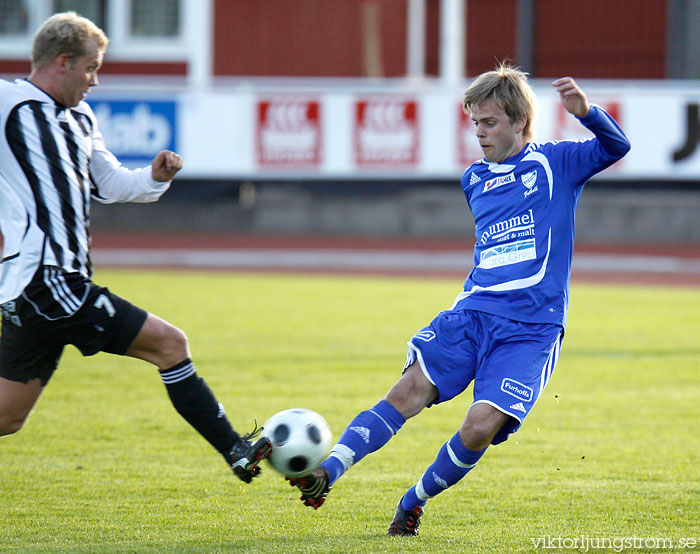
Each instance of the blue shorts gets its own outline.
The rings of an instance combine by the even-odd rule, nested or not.
[[[513,418],[499,432],[493,440],[493,445],[505,441],[511,433],[517,431],[543,391],[556,365],[565,331],[560,325],[525,323],[474,310],[447,310],[438,314],[429,325],[414,335],[408,343],[408,356],[404,371],[417,360],[425,376],[437,388],[439,395],[434,404],[450,400],[464,391],[474,380],[474,403],[487,403]]]

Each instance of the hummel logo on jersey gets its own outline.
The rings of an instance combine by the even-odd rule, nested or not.
[[[356,432],[362,438],[365,443],[369,444],[370,438],[370,431],[369,429],[365,427],[360,427],[354,426],[349,428],[349,430]]]
[[[526,413],[526,410],[522,402],[518,402],[518,403],[511,405],[510,408],[511,409],[523,412],[524,413]]]
[[[432,340],[436,337],[435,332],[431,330],[422,330],[414,335],[415,338],[423,341],[428,342]]]
[[[515,182],[515,177],[513,173],[509,173],[509,174],[497,177],[493,179],[486,181],[482,192],[487,192],[494,189],[507,184]]]
[[[472,173],[470,179],[470,185],[473,185],[477,183],[481,180],[479,176],[475,173]]]
[[[434,480],[437,485],[444,489],[448,489],[448,485],[446,481],[439,476],[434,472],[432,474]]]

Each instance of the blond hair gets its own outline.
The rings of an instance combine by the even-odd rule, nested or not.
[[[503,62],[497,66],[495,70],[484,73],[475,79],[468,88],[464,95],[463,109],[467,112],[471,112],[472,107],[480,104],[488,99],[492,99],[502,107],[512,123],[522,116],[527,120],[523,132],[523,136],[526,141],[531,141],[534,133],[535,95],[528,82],[528,74],[507,63]]]
[[[109,41],[104,32],[90,20],[79,15],[74,11],[55,14],[48,18],[35,34],[33,43],[31,59],[32,69],[38,69],[48,64],[61,54],[67,54],[70,58],[74,59],[84,56],[87,52],[86,44],[90,39],[94,40],[100,51],[105,52]]]

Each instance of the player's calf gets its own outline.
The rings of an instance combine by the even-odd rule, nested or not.
[[[25,383],[0,377],[0,436],[5,436],[13,434],[17,432],[21,429],[43,390],[43,382],[39,379],[32,379]]]
[[[24,423],[24,419],[19,420],[13,419],[0,418],[0,436],[7,436],[15,433],[19,431],[22,427]]]

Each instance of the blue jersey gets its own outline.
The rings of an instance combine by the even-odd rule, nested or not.
[[[590,113],[579,121],[596,135],[593,139],[529,144],[518,154],[498,163],[481,160],[473,164],[464,173],[461,182],[467,201],[475,219],[476,241],[474,252],[474,267],[464,283],[464,292],[457,296],[452,309],[472,309],[497,315],[521,322],[566,324],[569,296],[569,285],[574,244],[575,213],[584,184],[594,175],[623,157],[630,148],[628,139],[610,116],[600,107],[591,104]]]

